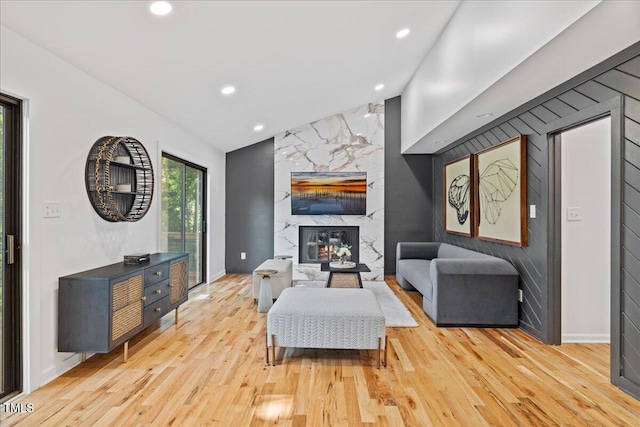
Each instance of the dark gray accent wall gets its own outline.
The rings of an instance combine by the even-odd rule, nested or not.
[[[433,208],[432,163],[433,155],[401,155],[401,100],[399,96],[385,101],[385,228],[385,258],[384,269],[385,275],[395,274],[396,268],[395,252],[397,243],[401,241],[433,241]]]
[[[624,326],[627,343],[640,343],[640,256],[637,249],[640,245],[640,118],[640,55],[640,42],[554,89],[458,141],[454,147],[434,157],[434,205],[435,209],[434,236],[436,241],[446,242],[503,258],[513,263],[520,273],[524,299],[520,313],[520,327],[544,342],[549,342],[550,334],[547,309],[549,302],[548,264],[547,259],[548,235],[549,166],[547,124],[622,95],[624,100],[623,161],[621,175],[622,194],[620,208],[622,215],[621,245],[623,310],[627,312],[623,317],[629,323]],[[528,205],[536,205],[537,218],[528,220],[529,246],[522,248],[449,234],[443,231],[443,204],[442,177],[443,165],[452,159],[487,148],[519,134],[526,134],[528,139],[527,178]],[[640,345],[630,346],[629,360],[640,361]]]
[[[243,274],[250,273],[266,259],[272,259],[274,255],[274,138],[270,139],[227,153],[225,171],[225,222],[225,268],[227,274]],[[241,252],[246,252],[247,256],[246,260],[241,260]]]

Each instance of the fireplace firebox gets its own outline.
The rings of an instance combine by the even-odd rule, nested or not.
[[[343,245],[351,246],[351,256],[346,259],[358,263],[359,261],[359,226],[299,226],[299,263],[314,263],[333,262],[339,259],[335,253],[336,249]]]

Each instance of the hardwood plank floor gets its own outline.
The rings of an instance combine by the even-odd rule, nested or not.
[[[228,275],[191,293],[188,302],[181,307],[179,324],[174,326],[172,313],[130,342],[129,363],[122,363],[122,350],[95,356],[40,389],[13,403],[33,404],[34,413],[2,413],[1,426],[206,426],[250,426],[273,425],[298,426],[493,426],[601,425],[640,426],[640,403],[609,384],[609,348],[608,344],[545,346],[516,329],[436,328],[422,311],[420,294],[401,290],[392,276],[385,279],[420,324],[417,328],[389,328],[388,368],[375,369],[376,351],[292,349],[279,350],[277,367],[266,366],[264,355],[265,314],[257,313],[251,293],[251,275]]]

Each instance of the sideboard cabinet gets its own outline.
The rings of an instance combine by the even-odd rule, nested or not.
[[[98,353],[107,353],[117,346],[124,344],[124,361],[127,361],[129,339],[172,310],[175,310],[175,321],[178,322],[178,307],[188,299],[188,254],[157,253],[150,256],[150,262],[130,266],[122,262],[59,278],[58,309],[58,352],[82,352],[84,361],[87,352]]]

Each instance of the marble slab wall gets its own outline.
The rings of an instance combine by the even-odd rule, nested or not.
[[[298,264],[298,226],[303,225],[354,225],[360,227],[360,262],[367,264],[372,272],[362,274],[363,280],[383,280],[384,272],[384,102],[376,102],[296,128],[275,136],[274,154],[275,158],[275,210],[274,214],[275,234],[274,249],[276,255],[292,255],[294,265],[293,280],[325,280],[328,274],[321,272],[319,264]],[[356,172],[367,172],[367,192],[366,215],[291,215],[291,172]]]

